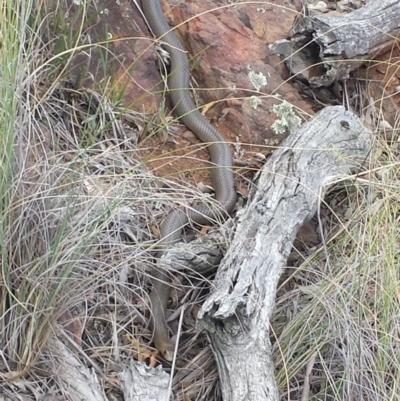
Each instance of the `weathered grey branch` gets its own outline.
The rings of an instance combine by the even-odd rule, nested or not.
[[[331,17],[319,16],[298,18],[292,29],[290,40],[280,40],[269,46],[274,53],[282,55],[290,72],[300,78],[307,80],[313,87],[328,86],[335,81],[346,79],[351,71],[387,50],[397,39],[400,29],[400,2],[396,0],[377,0],[369,2],[362,8],[339,17]]]
[[[370,139],[369,134],[355,115],[340,106],[325,108],[284,141],[282,147],[273,154],[262,170],[256,190],[247,206],[237,218],[236,233],[226,254],[221,263],[213,285],[214,289],[200,311],[199,317],[209,333],[219,368],[224,399],[230,401],[279,400],[274,377],[274,369],[269,338],[269,324],[274,307],[277,283],[285,265],[298,229],[315,214],[320,200],[328,188],[331,181],[340,176],[345,176],[355,169],[359,170],[370,149]]]
[[[51,338],[48,343],[48,348],[52,355],[54,361],[53,364],[54,365],[53,370],[58,376],[60,385],[63,389],[65,393],[69,395],[69,399],[79,401],[83,399],[90,401],[105,401],[107,399],[103,393],[95,372],[85,367],[82,363],[68,348],[65,344],[56,338]]]
[[[168,388],[169,378],[168,374],[164,372],[161,366],[154,368],[150,368],[143,363],[132,361],[130,367],[119,374],[121,388],[123,392],[125,400],[136,401],[169,401]]]
[[[215,271],[224,255],[224,251],[227,247],[233,227],[232,221],[230,220],[217,230],[212,231],[205,236],[188,243],[181,243],[177,244],[158,260],[158,267],[171,272],[179,271],[184,269],[192,271],[195,274],[203,275],[210,271]]]

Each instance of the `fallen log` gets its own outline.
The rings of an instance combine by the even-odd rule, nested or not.
[[[219,267],[217,275],[213,283],[213,291],[202,307],[199,317],[208,332],[219,369],[224,399],[234,401],[279,400],[274,377],[274,370],[269,337],[269,325],[274,308],[277,284],[290,252],[298,230],[304,223],[312,218],[331,183],[339,177],[345,177],[360,169],[370,150],[370,136],[357,117],[340,106],[325,108],[287,138],[271,157],[260,173],[256,189],[247,206],[238,216],[234,237]]]
[[[208,332],[219,370],[224,401],[249,401],[262,400],[275,401],[279,399],[274,376],[274,367],[269,336],[269,326],[275,303],[276,288],[299,228],[314,216],[323,197],[332,182],[339,177],[345,177],[360,169],[370,150],[370,136],[355,114],[339,106],[325,108],[288,137],[269,159],[259,175],[258,181],[247,205],[235,218],[231,243],[219,267],[210,296],[204,304],[199,314],[200,323]],[[171,260],[179,260],[179,265],[186,265],[185,259],[196,260],[193,255],[197,252],[204,257],[204,247],[194,247],[188,252],[185,245],[181,257],[177,257],[177,249],[173,250]],[[158,387],[158,399],[168,400],[168,392],[165,384],[162,396]],[[151,375],[142,375],[141,380],[148,381],[149,386],[153,385]],[[143,400],[154,398],[141,396]]]
[[[282,56],[290,72],[299,78],[307,81],[313,87],[330,86],[333,82],[347,79],[350,72],[356,69],[361,65],[373,60],[376,56],[387,51],[397,39],[400,29],[400,2],[396,0],[375,0],[367,3],[364,7],[339,17],[324,16],[302,17],[296,20],[292,29],[289,40],[280,40],[270,45],[271,52]]]

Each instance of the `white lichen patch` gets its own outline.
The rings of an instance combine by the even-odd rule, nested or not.
[[[301,126],[301,119],[295,112],[292,105],[286,101],[284,99],[281,103],[272,107],[273,112],[278,115],[279,119],[274,122],[271,127],[276,134],[283,134],[287,132],[292,132]]]
[[[250,67],[248,67],[248,76],[250,80],[251,83],[258,93],[262,87],[267,85],[267,79],[265,75],[260,72],[258,73],[253,72]]]
[[[256,110],[259,105],[261,105],[262,101],[259,97],[252,95],[254,96],[249,97],[248,100],[251,107]]]

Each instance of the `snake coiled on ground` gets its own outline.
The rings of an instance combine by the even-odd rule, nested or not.
[[[170,73],[168,77],[169,94],[177,117],[196,135],[199,140],[207,144],[211,160],[211,176],[215,192],[216,204],[213,208],[208,205],[200,205],[186,210],[178,209],[169,213],[161,224],[159,250],[156,257],[161,257],[169,246],[178,241],[181,237],[183,227],[190,221],[202,225],[215,221],[221,221],[221,209],[226,218],[234,207],[237,199],[232,168],[232,158],[229,146],[218,132],[202,115],[198,110],[189,93],[190,71],[189,59],[183,46],[172,31],[163,14],[162,8],[159,0],[142,0],[142,9],[153,33],[170,55]],[[159,269],[155,268],[153,272],[153,288],[150,296],[152,317],[151,324],[154,334],[154,342],[157,349],[166,360],[173,360],[174,347],[169,338],[165,315],[170,292],[170,288],[168,274]]]

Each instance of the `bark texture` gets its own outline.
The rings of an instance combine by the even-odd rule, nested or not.
[[[169,383],[169,375],[163,371],[161,366],[154,368],[150,368],[143,363],[132,361],[130,367],[124,370],[119,376],[121,387],[125,400],[136,401],[168,401],[169,397],[168,385]]]
[[[396,0],[375,0],[369,2],[363,7],[357,10],[339,17],[322,16],[304,17],[297,19],[291,31],[290,40],[279,40],[270,46],[272,52],[283,56],[286,64],[291,73],[301,79],[306,80],[314,87],[329,86],[335,81],[347,79],[350,72],[384,52],[396,41],[400,31],[400,2]]]
[[[83,365],[83,364],[65,344],[56,338],[51,338],[48,343],[48,349],[52,356],[54,366],[50,369],[57,375],[60,388],[68,395],[70,400],[79,401],[83,400],[92,401],[106,401],[107,399],[103,392],[97,376],[93,369],[89,369]]]

